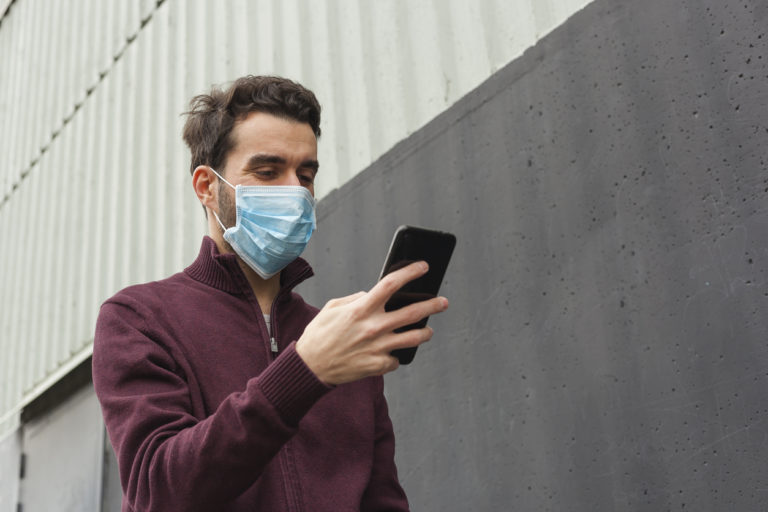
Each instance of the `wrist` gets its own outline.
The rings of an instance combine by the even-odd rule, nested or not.
[[[300,419],[322,395],[332,388],[319,380],[299,355],[295,346],[289,347],[276,358],[259,376],[257,380],[259,386],[264,395],[286,421],[290,423],[297,423]]]
[[[304,364],[315,376],[319,381],[328,386],[333,386],[334,384],[328,381],[327,377],[321,369],[321,365],[319,363],[315,354],[307,347],[307,343],[301,338],[295,343],[295,351]]]

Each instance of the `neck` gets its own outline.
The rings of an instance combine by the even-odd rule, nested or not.
[[[263,314],[270,314],[272,305],[280,289],[280,273],[277,274],[266,280],[257,274],[244,262],[238,256],[238,262],[246,277],[255,295]]]
[[[223,254],[227,253],[235,255],[240,266],[259,304],[261,310],[263,314],[270,314],[272,305],[280,289],[280,278],[281,272],[268,279],[264,279],[260,276],[239,257],[224,240],[218,225],[210,231],[210,235],[216,244],[218,249],[219,253]]]

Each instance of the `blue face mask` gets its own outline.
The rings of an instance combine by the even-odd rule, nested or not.
[[[316,227],[315,210],[316,200],[306,188],[301,186],[233,186],[213,169],[217,176],[235,190],[236,226],[227,228],[223,225],[217,214],[213,212],[216,219],[224,232],[223,237],[231,246],[237,255],[244,261],[263,279],[268,279],[278,273],[302,253]]]

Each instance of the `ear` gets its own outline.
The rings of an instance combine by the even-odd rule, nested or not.
[[[218,182],[210,167],[202,165],[195,168],[192,177],[192,184],[195,192],[199,200],[203,206],[214,211],[218,210],[217,202],[218,186]]]

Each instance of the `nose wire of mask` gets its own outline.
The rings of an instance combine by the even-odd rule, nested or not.
[[[267,279],[276,274],[302,253],[316,226],[315,208],[316,202],[310,191],[300,186],[234,186],[212,169],[217,176],[235,190],[235,203],[237,214],[236,225],[229,228],[225,227],[217,214],[213,212],[220,226],[224,231],[223,236],[240,258],[263,278]]]

